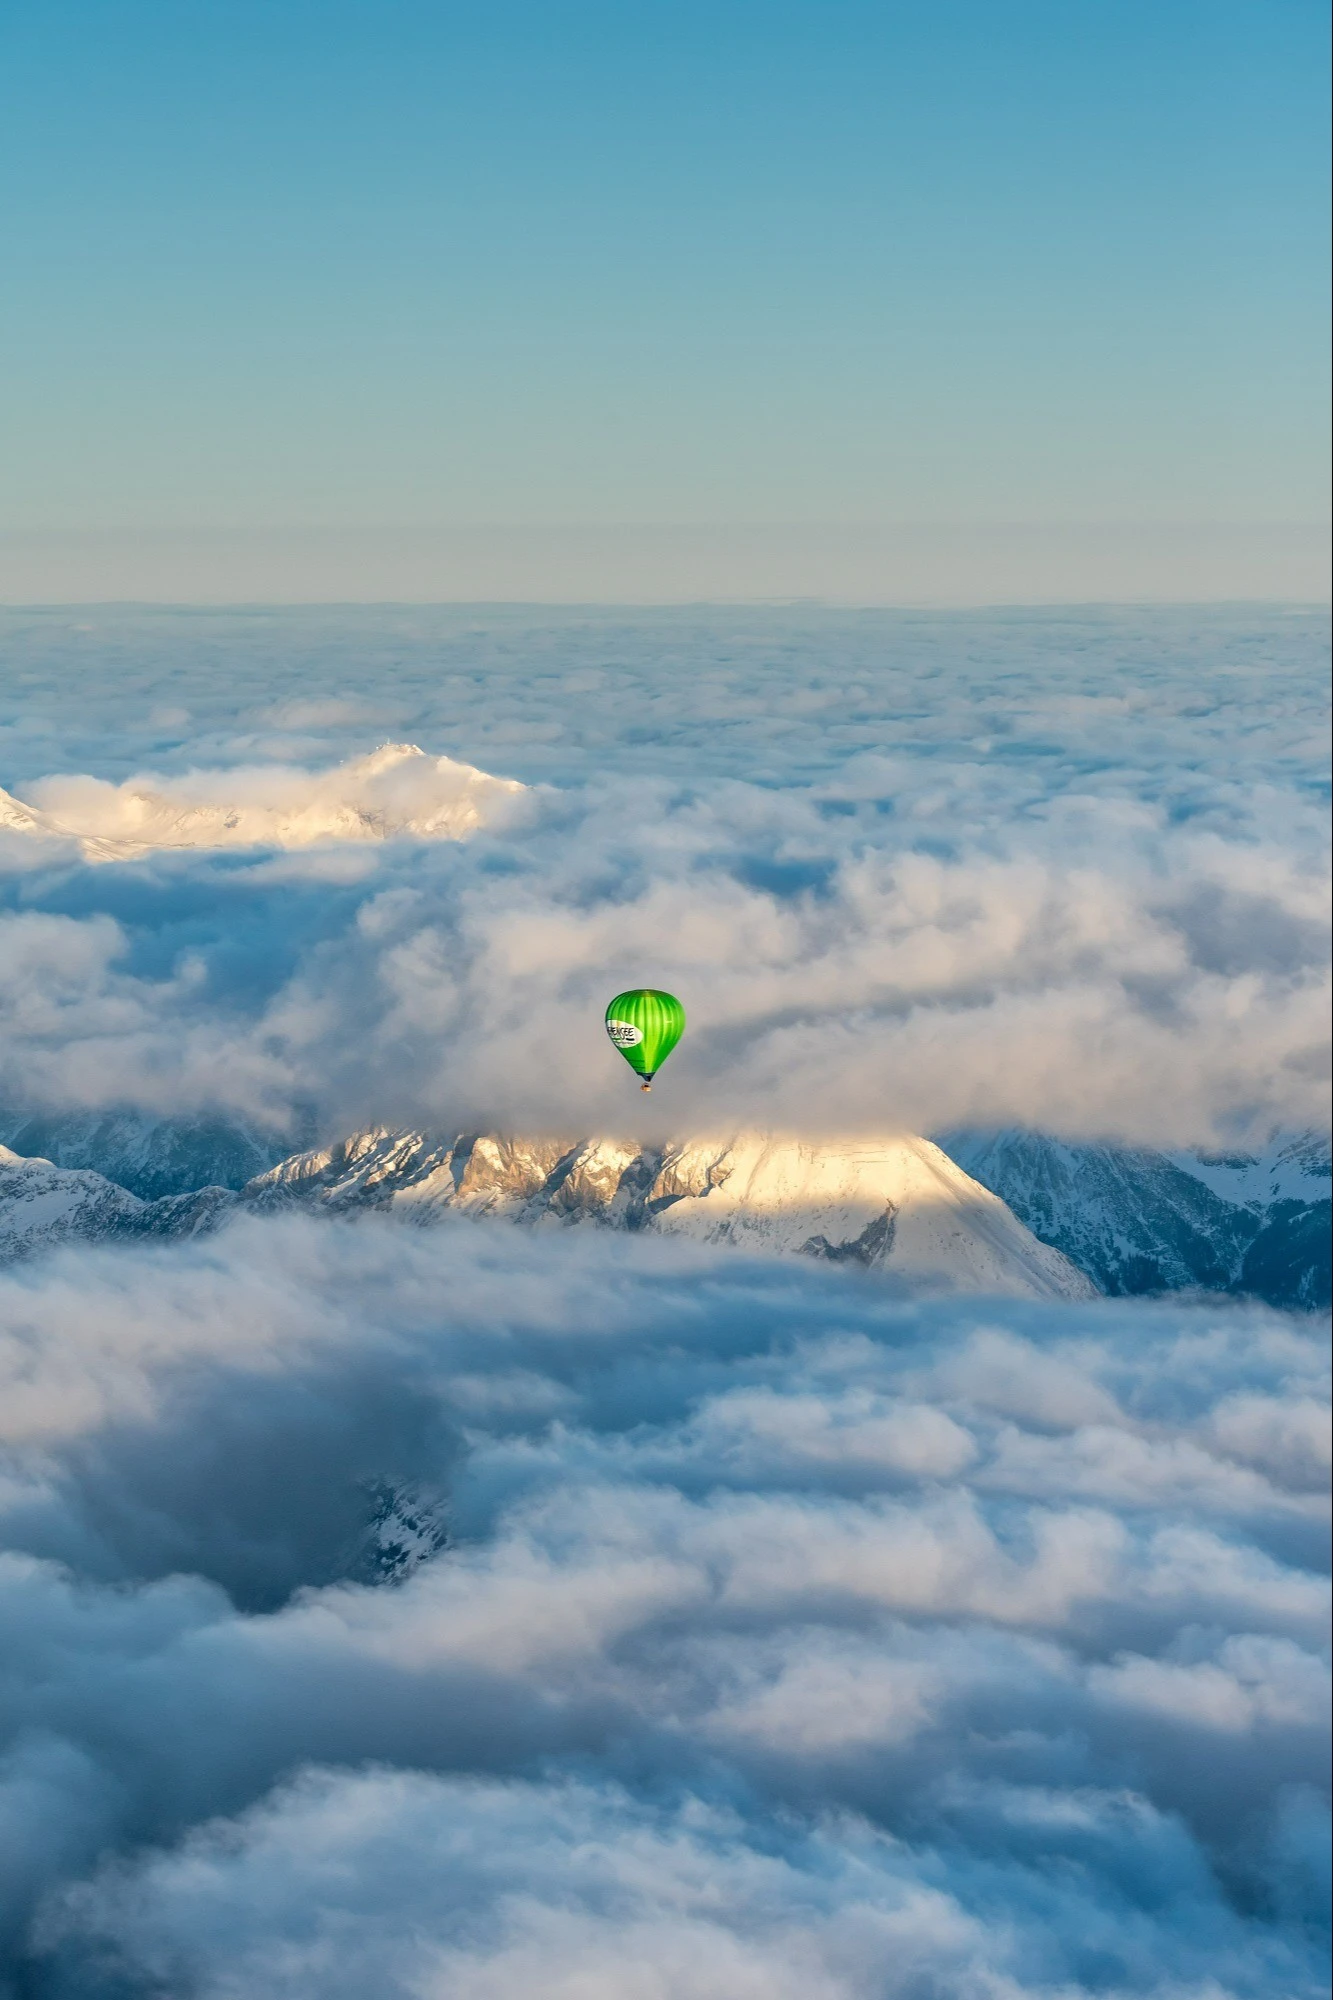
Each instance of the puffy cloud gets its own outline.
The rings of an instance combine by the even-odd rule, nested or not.
[[[164,977],[142,976],[126,964],[134,945],[123,923],[104,913],[81,919],[23,910],[0,918],[0,1018],[5,1042],[0,1064],[0,1091],[11,1104],[95,1107],[124,1104],[168,1114],[214,1104],[263,1124],[287,1121],[296,1077],[289,1055],[271,1037],[259,1036],[241,1011],[212,1004],[207,947],[176,952]]]
[[[426,1234],[384,1224],[244,1218],[204,1244],[61,1253],[0,1280],[3,1466],[6,1810],[33,1832],[10,1916],[10,1962],[38,1992],[238,1991],[344,1992],[425,1993],[624,1990],[622,1966],[651,1994],[971,1992],[1316,1993],[1318,1821],[1307,1793],[1327,1724],[1325,1505],[1234,1451],[1234,1413],[1260,1403],[1268,1426],[1323,1404],[1326,1358],[1315,1327],[1256,1309],[1100,1301],[1077,1307],[893,1299],[854,1275],[593,1232],[544,1236],[460,1221]],[[444,1497],[452,1540],[395,1587],[346,1580],[371,1482],[426,1482]],[[1090,1493],[1083,1441],[1098,1466],[1116,1438],[1115,1476]]]
[[[993,1991],[981,1926],[866,1828],[854,1846],[816,1835],[767,1847],[751,1845],[737,1815],[699,1804],[654,1812],[614,1791],[473,1783],[378,1773],[348,1779],[314,1773],[237,1828],[204,1832],[185,1855],[72,1897],[50,1934],[97,1932],[164,1980],[205,1995],[242,1990],[254,1979],[274,1995],[386,1993],[492,2000],[522,1992],[658,2000],[792,2000],[814,1991],[839,1997],[907,1994],[953,1974],[958,1992]],[[343,1918],[332,1918],[326,1893],[333,1876],[348,1884]],[[311,1915],[292,1925],[303,1891]]]
[[[1004,1863],[975,1870],[970,1910],[950,1891],[948,1859],[918,1856],[856,1821],[807,1832],[776,1826],[762,1842],[733,1810],[697,1802],[653,1808],[609,1786],[500,1784],[375,1771],[353,1776],[312,1772],[239,1821],[202,1830],[182,1851],[111,1874],[69,1898],[45,1928],[84,1992],[102,1992],[98,1972],[131,1965],[162,1987],[214,1999],[235,1993],[414,1996],[414,2000],[499,2000],[534,1991],[572,2000],[798,2000],[815,1991],[834,2000],[894,2000],[943,1991],[970,2000],[1034,1993],[1132,1992],[1180,2000],[1199,1994],[1261,1993],[1265,1979],[1301,1994],[1317,1990],[1297,1956],[1247,1935],[1245,1924],[1217,1909],[1180,1830],[1133,1796],[1088,1790],[1074,1796],[1012,1791],[988,1805],[1009,1837],[1038,1851],[1056,1838],[1078,1861],[1053,1875]],[[1152,1870],[1151,1910],[1137,1900]],[[1107,1985],[1111,1964],[1128,1983]],[[1222,1962],[1226,1985],[1209,1975]]]

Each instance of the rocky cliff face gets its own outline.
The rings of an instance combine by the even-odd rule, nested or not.
[[[446,1503],[443,1494],[414,1482],[406,1483],[371,1477],[363,1482],[366,1504],[364,1527],[344,1551],[339,1573],[353,1581],[372,1585],[400,1584],[449,1544]]]

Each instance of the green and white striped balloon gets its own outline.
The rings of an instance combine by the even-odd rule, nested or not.
[[[685,1026],[684,1008],[674,995],[657,989],[632,989],[617,995],[606,1009],[605,1024],[609,1039],[643,1081],[641,1087],[648,1091],[653,1076],[679,1041]]]

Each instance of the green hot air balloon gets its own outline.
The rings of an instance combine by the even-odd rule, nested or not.
[[[605,1024],[609,1038],[635,1072],[643,1079],[641,1088],[650,1090],[652,1077],[679,1041],[685,1026],[684,1010],[679,1000],[669,993],[654,989],[632,989],[616,996],[606,1009]]]

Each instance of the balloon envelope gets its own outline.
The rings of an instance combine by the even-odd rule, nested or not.
[[[632,1068],[647,1084],[679,1040],[685,1028],[684,1008],[674,995],[659,989],[630,989],[616,996],[606,1010],[605,1023],[609,1038]]]

